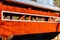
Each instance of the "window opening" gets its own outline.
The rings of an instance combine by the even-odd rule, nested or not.
[[[9,19],[7,20],[11,20],[15,21],[13,20],[20,21],[28,21],[28,20],[30,21],[34,21],[38,22],[36,21],[43,22],[41,21],[48,22],[59,22],[60,20],[60,18],[58,17],[45,16],[41,15],[43,16],[39,15],[41,16],[32,14],[27,14],[23,13],[25,14],[21,13],[15,13],[11,12],[13,13],[7,12],[3,12],[2,19],[4,20]]]
[[[25,20],[29,20],[29,15],[25,15]]]
[[[36,16],[31,16],[31,20],[33,21],[36,21]]]

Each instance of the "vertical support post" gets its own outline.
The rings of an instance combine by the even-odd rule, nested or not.
[[[7,38],[5,37],[3,37],[3,40],[7,40]]]

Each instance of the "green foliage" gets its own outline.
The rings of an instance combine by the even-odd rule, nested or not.
[[[54,0],[54,4],[55,6],[60,7],[60,0]]]

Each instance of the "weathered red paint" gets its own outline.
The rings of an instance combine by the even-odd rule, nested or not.
[[[58,17],[59,15],[60,14],[56,14],[54,13],[41,11],[33,10],[29,8],[29,9],[17,7],[10,6],[4,5],[3,6],[1,2],[0,4],[0,35],[4,37],[5,39],[4,40],[8,37],[10,36],[17,35],[31,34],[42,33],[55,32],[56,32],[57,23],[53,23],[45,22],[25,22],[19,21],[21,22],[17,21],[19,22],[11,21],[5,21],[1,20],[1,16],[2,12],[1,14],[2,10],[14,12],[19,12],[33,14],[43,15],[50,16],[54,16]],[[57,32],[60,32],[60,25],[59,23],[59,27]]]

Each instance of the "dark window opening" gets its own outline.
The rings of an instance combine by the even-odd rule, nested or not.
[[[24,15],[19,14],[12,14],[12,20],[18,20]]]
[[[3,13],[3,19],[12,19],[12,18],[10,13],[6,14],[8,13]]]
[[[33,21],[36,21],[36,16],[31,16],[31,20]]]
[[[38,17],[38,21],[42,21],[42,17]]]
[[[1,18],[11,20],[15,21],[13,20],[19,21],[23,21],[21,20],[25,21],[29,21],[27,20],[32,21],[39,21],[43,22],[41,21],[48,22],[50,21],[51,22],[56,22],[60,21],[60,18],[56,17],[51,17],[45,16],[41,16],[29,14],[25,14],[19,13],[21,14],[15,13],[11,12],[13,13],[3,12],[3,17]]]
[[[45,17],[45,21],[48,21],[48,18],[50,17]]]
[[[13,13],[3,12],[3,19],[15,20],[25,20],[36,21],[48,21],[48,17],[40,16],[31,15],[27,14],[29,15],[24,14],[20,13],[22,14]]]
[[[25,18],[25,20],[29,20],[29,15],[26,15]]]

